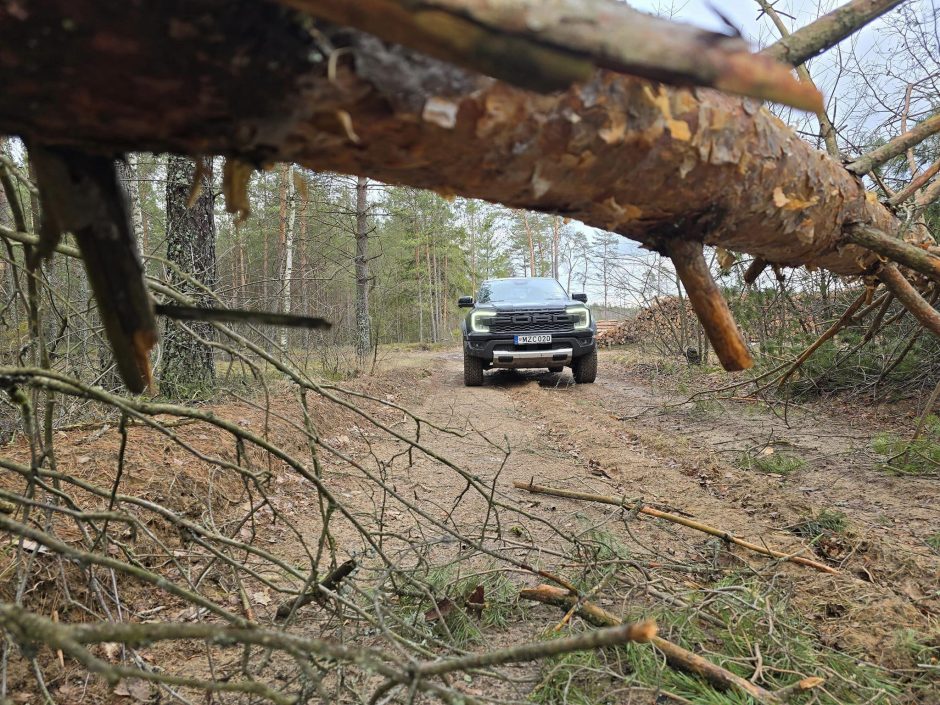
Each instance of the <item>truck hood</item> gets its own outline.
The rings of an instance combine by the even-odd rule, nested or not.
[[[479,305],[479,308],[484,308],[490,310],[494,310],[501,313],[505,312],[528,311],[532,310],[549,311],[562,311],[567,307],[580,303],[573,300],[567,301],[556,301],[548,302],[542,301],[520,302],[495,302]]]

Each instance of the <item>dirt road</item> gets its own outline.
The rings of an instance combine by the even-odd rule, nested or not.
[[[427,370],[426,376],[400,389],[394,399],[444,428],[470,436],[425,430],[424,443],[480,479],[508,504],[518,504],[527,516],[504,512],[503,527],[543,549],[521,549],[513,556],[570,575],[579,568],[553,531],[595,540],[602,532],[620,545],[631,562],[652,566],[673,565],[677,572],[650,583],[686,603],[700,603],[724,570],[745,571],[787,593],[790,606],[825,648],[855,652],[878,663],[888,660],[903,630],[931,634],[940,608],[938,554],[926,541],[940,529],[940,492],[935,479],[893,476],[880,467],[870,448],[874,430],[856,418],[831,416],[816,408],[791,409],[787,421],[750,402],[682,403],[685,399],[653,385],[617,363],[613,355],[602,354],[598,381],[592,385],[574,386],[569,370],[559,374],[537,371],[488,372],[482,388],[463,387],[460,352],[426,352],[390,357],[386,365]],[[694,531],[635,516],[617,508],[531,494],[513,487],[513,482],[531,482],[578,491],[626,497],[678,512],[762,545],[828,562],[840,572],[833,577],[793,564],[781,565],[736,548]],[[389,472],[399,490],[435,507],[469,536],[480,535],[481,517],[488,517],[486,498],[468,491],[465,479],[428,457],[418,458],[410,465],[391,463]],[[769,466],[780,472],[764,472],[741,459],[785,454],[788,462]],[[603,588],[597,591],[601,603],[625,608],[623,592],[607,597]],[[559,616],[547,608],[534,608],[547,625]],[[378,444],[371,452],[391,456],[395,447]],[[513,583],[522,587],[537,582],[530,576],[518,576]],[[676,577],[689,570],[695,579]]]

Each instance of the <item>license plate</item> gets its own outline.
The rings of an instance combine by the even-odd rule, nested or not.
[[[551,335],[517,335],[513,337],[515,345],[534,344],[544,344],[551,343],[552,337]]]

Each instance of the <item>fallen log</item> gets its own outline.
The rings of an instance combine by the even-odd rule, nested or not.
[[[838,575],[838,571],[829,566],[813,560],[763,547],[739,538],[726,531],[680,516],[658,510],[628,498],[593,494],[561,489],[521,482],[514,482],[514,487],[535,493],[606,504],[635,510],[641,513],[685,526],[720,538],[728,542],[767,556],[808,566],[820,571]]]
[[[875,256],[842,240],[843,226],[859,222],[894,235],[899,223],[841,164],[817,151],[756,101],[733,98],[710,89],[669,88],[647,80],[600,71],[565,91],[543,96],[449,65],[348,28],[312,21],[308,17],[260,0],[170,0],[158,3],[47,1],[17,15],[0,9],[0,86],[0,133],[19,134],[36,144],[70,145],[87,152],[112,154],[129,150],[225,155],[255,166],[290,160],[314,169],[367,175],[389,183],[404,184],[567,216],[635,239],[656,250],[677,236],[752,254],[781,265],[811,264],[845,275],[868,272]]]
[[[784,701],[794,693],[803,692],[822,684],[824,679],[815,677],[803,679],[776,692],[769,691],[658,635],[653,635],[648,642],[662,652],[671,666],[684,672],[700,676],[720,690],[734,689],[750,697],[763,705],[775,705]],[[623,624],[621,619],[597,605],[555,587],[547,585],[540,585],[535,588],[528,588],[520,590],[520,597],[527,599],[557,606],[567,610],[576,607],[576,613],[594,626],[609,627]]]

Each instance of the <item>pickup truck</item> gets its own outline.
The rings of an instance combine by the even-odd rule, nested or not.
[[[559,282],[552,278],[527,277],[494,279],[483,281],[476,299],[470,296],[459,297],[458,306],[469,309],[461,324],[464,364],[464,382],[467,387],[483,385],[484,370],[491,368],[546,368],[551,372],[561,372],[566,366],[570,367],[576,383],[591,383],[595,381],[597,368],[596,325],[584,294],[569,295]]]

